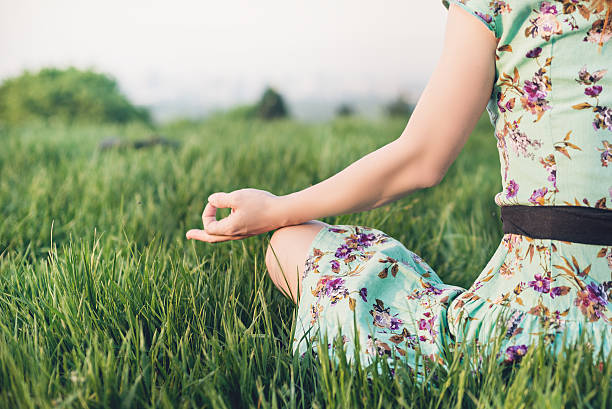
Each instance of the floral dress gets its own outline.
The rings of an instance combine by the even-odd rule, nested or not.
[[[300,355],[327,335],[328,347],[342,345],[349,359],[358,355],[362,365],[371,362],[375,356],[403,359],[409,366],[417,355],[443,364],[447,353],[460,343],[485,348],[497,339],[500,360],[511,362],[519,360],[534,343],[544,342],[558,351],[564,343],[589,342],[594,353],[609,354],[612,349],[612,245],[592,245],[506,234],[492,257],[472,286],[468,290],[443,283],[429,265],[399,242],[380,231],[366,227],[337,225],[322,229],[312,242],[303,275],[293,350]],[[612,210],[612,72],[608,72],[612,61],[612,21],[610,0],[450,0],[481,20],[497,37],[496,79],[487,109],[494,127],[501,166],[502,190],[494,199],[499,206],[582,206]]]

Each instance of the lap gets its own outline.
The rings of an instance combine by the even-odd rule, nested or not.
[[[349,358],[357,347],[363,362],[368,362],[375,356],[400,356],[412,362],[415,351],[437,360],[461,345],[475,345],[483,355],[493,351],[488,348],[500,348],[499,360],[509,362],[519,360],[530,345],[538,342],[541,338],[548,342],[556,324],[541,318],[543,312],[559,313],[554,307],[535,309],[529,306],[524,311],[500,305],[506,298],[505,294],[518,294],[514,284],[507,291],[499,284],[509,279],[498,271],[508,252],[503,251],[493,257],[494,262],[484,269],[486,277],[476,282],[469,291],[443,283],[433,270],[417,255],[403,246],[400,242],[377,230],[359,226],[327,226],[323,229],[318,225],[280,233],[276,238],[290,241],[295,234],[299,242],[288,245],[299,247],[299,251],[284,256],[294,272],[293,276],[302,288],[294,339],[294,352],[302,354],[322,335],[341,340]],[[559,329],[553,346],[557,349],[567,341],[575,341],[572,336],[583,332],[595,334],[599,341],[594,344],[595,349],[610,350],[609,337],[610,330],[601,319],[590,329],[592,323],[577,319],[576,329],[568,322],[563,330]],[[519,277],[523,283],[531,283],[534,277],[532,272]],[[573,300],[567,310],[578,315],[581,311]],[[558,298],[534,290],[541,301],[542,293],[558,304]],[[487,289],[484,284],[497,284],[485,293],[478,291]],[[525,294],[531,287],[522,284],[519,289]],[[453,317],[462,323],[449,325]],[[503,337],[497,345],[498,335]]]
[[[413,361],[417,350],[435,359],[441,355],[447,340],[445,312],[449,302],[464,290],[461,288],[444,284],[435,273],[419,256],[405,248],[400,242],[378,230],[360,226],[347,226],[340,225],[327,227],[317,236],[308,257],[302,284],[304,288],[299,302],[295,336],[294,352],[301,354],[307,350],[309,344],[316,343],[319,336],[327,336],[329,340],[340,337],[349,357],[353,356],[355,349],[359,351],[361,363],[371,362],[375,356],[400,357],[407,361]]]

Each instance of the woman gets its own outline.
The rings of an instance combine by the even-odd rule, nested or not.
[[[437,362],[456,343],[486,348],[501,333],[501,359],[510,362],[520,359],[532,344],[543,341],[558,349],[562,344],[588,339],[595,353],[609,354],[612,343],[611,279],[612,267],[612,107],[611,55],[609,41],[612,36],[610,0],[451,0],[442,56],[406,127],[398,139],[360,159],[336,175],[302,191],[279,197],[263,191],[248,189],[210,195],[203,214],[204,230],[190,230],[186,237],[209,242],[235,240],[276,229],[265,259],[271,277],[277,286],[299,303],[294,350],[302,352],[321,335],[342,340],[350,357],[357,347],[363,363],[377,356],[414,358],[415,350]],[[322,217],[368,210],[389,203],[416,190],[437,184],[461,149],[486,106],[493,124],[500,156],[503,190],[494,198],[501,207],[504,235],[497,251],[469,290],[445,284],[423,260],[380,231],[358,226],[329,226],[315,220]],[[215,215],[218,208],[232,208],[231,215],[217,222]]]

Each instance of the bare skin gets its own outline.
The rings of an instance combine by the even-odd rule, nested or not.
[[[288,297],[297,303],[298,299],[298,295],[301,289],[301,278],[304,271],[304,266],[308,250],[312,241],[321,228],[327,226],[326,224],[317,220],[313,220],[305,223],[293,226],[289,226],[279,229],[273,234],[267,249],[265,262],[270,276],[276,287]]]
[[[495,52],[497,44],[493,33],[469,13],[457,6],[450,6],[442,55],[405,129],[397,139],[360,159],[335,175],[306,189],[283,196],[277,196],[265,191],[254,189],[241,189],[229,193],[218,192],[211,195],[202,215],[203,229],[192,229],[187,232],[186,237],[210,243],[240,239],[278,229],[273,235],[266,256],[266,263],[270,276],[277,287],[295,301],[301,287],[300,279],[310,244],[317,233],[324,225],[316,219],[328,216],[366,211],[394,201],[416,190],[437,185],[459,153],[484,110],[492,91],[495,73]],[[217,208],[232,208],[231,215],[216,221]]]

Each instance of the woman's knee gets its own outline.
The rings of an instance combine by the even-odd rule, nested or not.
[[[276,286],[289,297],[296,301],[299,290],[301,284],[300,280],[303,273],[308,250],[314,238],[321,229],[328,225],[319,221],[314,220],[298,225],[285,227],[277,230],[272,236],[266,253],[265,262],[270,276]]]

